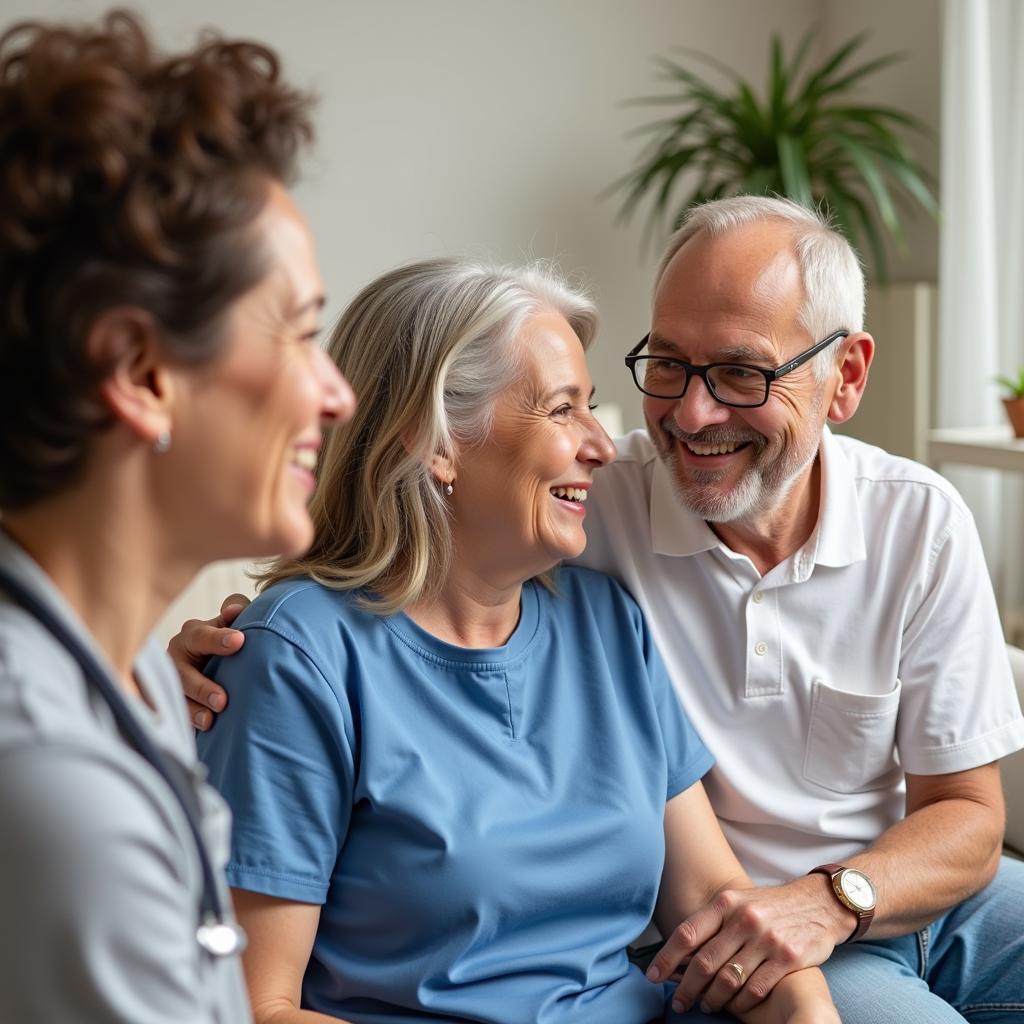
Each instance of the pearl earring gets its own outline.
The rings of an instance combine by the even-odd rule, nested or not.
[[[446,496],[450,497],[453,493],[454,489],[452,481],[446,484],[444,489]]]
[[[171,448],[171,431],[167,428],[163,428],[158,434],[153,443],[153,451],[158,454],[166,453]]]

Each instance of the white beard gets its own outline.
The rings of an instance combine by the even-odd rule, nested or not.
[[[817,456],[821,437],[809,436],[807,446],[793,447],[767,462],[764,458],[768,443],[764,436],[753,432],[738,434],[734,431],[710,430],[694,435],[681,433],[669,415],[661,421],[655,444],[663,461],[670,469],[676,493],[685,507],[708,522],[723,523],[762,517],[782,505]],[[681,472],[672,438],[682,442],[695,441],[711,444],[749,442],[755,450],[750,465],[736,484],[728,492],[714,489],[727,471],[723,469],[687,470],[685,476]]]

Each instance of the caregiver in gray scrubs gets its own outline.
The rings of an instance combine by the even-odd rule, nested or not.
[[[147,635],[170,602],[204,564],[219,558],[301,553],[313,537],[307,506],[323,425],[352,415],[352,391],[314,342],[323,295],[309,230],[284,187],[309,128],[306,100],[279,80],[276,56],[261,46],[206,38],[194,51],[169,57],[156,53],[136,19],[122,12],[91,26],[19,25],[0,37],[0,690],[0,1021],[236,1023],[250,1019],[238,957],[244,938],[234,923],[222,876],[230,826],[224,804],[202,780],[174,669]]]

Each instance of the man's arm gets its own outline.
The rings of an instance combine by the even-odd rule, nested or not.
[[[994,878],[999,865],[1005,821],[1004,806],[998,762],[957,773],[933,776],[907,775],[906,817],[883,833],[879,840],[846,863],[863,871],[875,882],[880,902],[870,929],[870,936],[884,938],[906,934],[923,927],[947,910],[978,892]]]
[[[935,776],[907,776],[907,815],[864,851],[843,862],[866,873],[875,884],[879,901],[869,933],[873,938],[902,935],[922,927],[990,883],[998,867],[1004,823],[1003,800],[997,762],[958,773]],[[679,925],[653,963],[661,978],[667,977],[672,966],[687,956],[706,980],[714,976],[732,957],[732,951],[743,946],[781,951],[797,967],[824,963],[835,946],[846,940],[856,927],[856,916],[836,901],[826,875],[807,875],[781,886],[752,889],[725,889]],[[757,993],[748,982],[729,1009],[742,1010]]]

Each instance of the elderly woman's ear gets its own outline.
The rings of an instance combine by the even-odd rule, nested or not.
[[[433,478],[443,489],[448,486],[454,484],[456,473],[455,459],[450,455],[435,451],[429,458],[425,459],[415,451],[415,447],[411,438],[403,434],[401,439],[404,449],[412,456],[421,460],[425,464]]]
[[[430,459],[428,465],[432,475],[442,488],[451,487],[455,480],[455,462],[450,456],[436,453]]]

